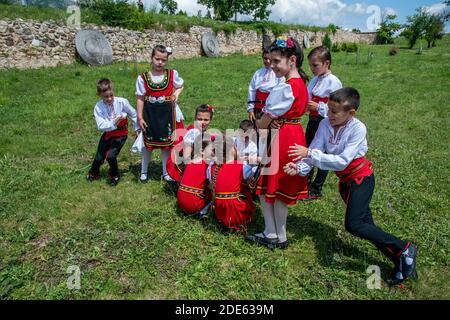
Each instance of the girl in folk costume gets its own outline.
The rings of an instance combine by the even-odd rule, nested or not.
[[[160,45],[153,47],[152,56],[152,70],[139,75],[136,82],[137,110],[139,124],[144,133],[144,139],[145,149],[142,153],[142,164],[140,181],[143,182],[147,181],[147,172],[153,149],[162,149],[162,167],[163,177],[167,182],[172,180],[167,173],[166,165],[170,150],[176,140],[175,130],[184,128],[183,121],[183,115],[177,103],[179,96],[183,89],[184,82],[176,70],[168,69],[165,68],[169,56],[172,52],[171,48]]]
[[[182,169],[182,163],[189,163],[192,159],[192,147],[195,141],[199,136],[203,136],[206,132],[212,120],[214,111],[214,106],[206,104],[202,104],[196,108],[195,115],[195,120],[193,126],[192,124],[187,127],[187,131],[181,136],[178,142],[171,151],[171,155],[168,157],[167,164],[167,172],[172,179],[179,183],[181,179]]]
[[[315,47],[309,54],[308,57],[310,68],[314,76],[310,82],[308,88],[309,97],[310,101],[308,102],[309,118],[305,134],[307,146],[309,146],[314,138],[320,122],[327,116],[328,110],[327,104],[330,94],[335,91],[342,88],[342,83],[336,76],[332,74],[330,69],[332,60],[330,50],[325,46]],[[317,173],[314,180],[314,168],[308,176],[308,180],[309,198],[313,199],[321,197],[322,188],[327,176],[327,170],[317,169]]]
[[[277,78],[270,65],[270,53],[269,48],[264,47],[262,57],[264,66],[256,71],[253,76],[248,89],[248,103],[247,110],[249,114],[249,118],[253,123],[255,119],[260,117],[262,113],[262,108],[265,106],[266,100],[272,88],[276,86],[280,81],[284,83],[284,79]]]
[[[399,284],[407,278],[416,276],[416,262],[417,250],[415,245],[399,239],[392,235],[385,232],[375,225],[369,205],[374,191],[375,181],[370,161],[364,157],[368,149],[366,135],[366,126],[354,116],[360,104],[360,97],[358,91],[352,88],[344,88],[330,94],[328,117],[321,122],[315,137],[309,148],[297,145],[291,146],[289,154],[294,161],[301,160],[296,163],[291,162],[285,166],[284,171],[289,174],[306,176],[313,167],[335,171],[339,179],[339,190],[342,198],[347,205],[345,217],[345,227],[353,235],[370,241],[389,258],[393,261],[395,265],[389,281],[393,284]]]
[[[99,170],[104,161],[107,160],[110,166],[109,175],[110,183],[113,187],[120,181],[117,158],[121,150],[127,139],[128,133],[128,122],[127,117],[132,119],[134,130],[139,132],[139,127],[137,123],[137,117],[135,109],[131,106],[127,99],[114,96],[114,90],[112,81],[108,79],[102,79],[97,82],[97,94],[103,99],[96,103],[94,110],[94,114],[97,126],[99,130],[104,132],[100,139],[96,155],[90,170],[86,178],[89,182],[99,179],[100,174]]]
[[[270,127],[278,130],[274,132],[270,155],[271,167],[277,171],[266,174],[262,173],[257,185],[256,194],[260,196],[261,208],[264,216],[265,228],[263,232],[247,236],[247,240],[254,243],[264,245],[272,249],[276,247],[284,249],[288,244],[286,233],[286,225],[288,210],[288,205],[294,205],[298,199],[306,198],[308,194],[307,187],[307,179],[299,176],[290,176],[283,172],[283,166],[290,162],[288,155],[288,148],[293,144],[306,145],[303,129],[300,122],[300,118],[306,111],[308,100],[308,93],[305,83],[307,78],[304,72],[299,73],[303,60],[303,51],[297,42],[290,37],[280,39],[274,42],[271,47],[271,67],[278,77],[285,77],[286,81],[273,88],[263,109],[264,115],[256,122],[259,129],[264,129]]]
[[[213,140],[207,135],[198,135],[193,145],[192,152],[192,159],[185,166],[181,179],[177,194],[177,199],[179,207],[186,214],[198,214],[199,218],[205,217],[211,203],[211,193],[208,187],[208,180],[206,174],[209,162],[213,155]]]
[[[231,229],[245,231],[247,227],[253,220],[256,209],[252,199],[252,195],[245,183],[255,172],[256,166],[250,166],[246,160],[244,162],[237,160],[237,152],[233,138],[226,138],[220,146],[219,139],[215,139],[215,153],[216,163],[210,166],[207,173],[208,178],[211,182],[210,186],[213,192],[214,210],[216,219],[224,226]]]

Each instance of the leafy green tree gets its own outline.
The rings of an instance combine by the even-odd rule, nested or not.
[[[226,21],[230,20],[233,16],[237,19],[237,14],[247,14],[252,15],[254,20],[263,20],[267,18],[270,14],[270,10],[267,9],[269,5],[273,5],[276,0],[198,0],[198,3],[204,5],[209,9],[214,9],[215,19],[220,20]]]
[[[416,14],[407,17],[408,24],[405,25],[405,28],[401,35],[405,37],[408,41],[410,50],[412,49],[416,43],[420,38],[424,36],[426,27],[429,19],[427,11],[422,7],[417,9],[416,10]]]
[[[382,44],[390,44],[394,42],[393,35],[401,28],[401,24],[397,23],[393,21],[398,17],[395,15],[387,15],[380,24],[380,26],[377,31],[377,34],[379,39]]]
[[[160,0],[161,9],[161,13],[172,14],[172,15],[175,14],[178,8],[177,2],[173,0]]]

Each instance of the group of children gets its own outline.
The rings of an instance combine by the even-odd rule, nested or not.
[[[389,282],[396,284],[416,275],[417,246],[386,233],[374,224],[369,204],[374,190],[374,177],[371,167],[372,163],[365,157],[367,151],[366,128],[355,116],[361,102],[358,90],[349,87],[343,88],[338,78],[331,73],[331,55],[329,49],[323,46],[315,48],[307,56],[313,76],[307,87],[308,78],[301,68],[304,58],[302,48],[293,38],[278,38],[269,48],[264,48],[263,57],[264,67],[256,71],[250,83],[247,110],[250,118],[241,122],[238,134],[233,137],[208,130],[214,114],[214,107],[206,104],[196,108],[194,124],[184,129],[183,116],[177,102],[184,83],[177,71],[165,68],[172,49],[159,45],[152,50],[152,70],[138,76],[136,83],[137,113],[126,99],[115,97],[111,81],[105,78],[97,83],[97,91],[101,99],[95,106],[94,113],[98,129],[104,132],[99,143],[97,153],[87,177],[90,182],[98,178],[100,166],[106,158],[110,165],[109,176],[112,185],[117,185],[119,178],[116,159],[127,138],[127,116],[131,119],[141,145],[139,150],[142,154],[140,182],[148,181],[147,169],[154,149],[161,149],[163,179],[178,184],[177,201],[182,212],[204,218],[213,207],[215,218],[225,227],[246,232],[257,210],[253,200],[254,193],[258,196],[264,220],[264,231],[246,235],[247,241],[273,249],[288,247],[286,228],[289,205],[294,205],[298,200],[319,198],[328,170],[335,171],[339,179],[339,191],[346,205],[345,227],[351,234],[370,241],[395,264]],[[309,112],[309,120],[305,134],[299,119]],[[270,138],[264,143],[263,135]],[[314,167],[318,171],[314,178]],[[249,138],[255,133],[256,139]],[[269,168],[276,168],[274,173]]]

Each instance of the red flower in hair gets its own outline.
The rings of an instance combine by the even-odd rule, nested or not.
[[[213,114],[214,112],[215,107],[211,105],[208,105],[208,110],[212,112]]]
[[[287,40],[287,48],[293,48],[295,45],[293,40],[290,36]]]

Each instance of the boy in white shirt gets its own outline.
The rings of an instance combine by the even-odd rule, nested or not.
[[[137,114],[135,110],[130,104],[127,99],[114,96],[114,89],[112,81],[108,79],[102,79],[97,82],[97,93],[102,99],[95,104],[94,115],[98,130],[103,132],[99,142],[96,154],[90,170],[86,178],[91,182],[100,178],[100,167],[106,159],[110,166],[109,175],[110,183],[113,187],[120,181],[117,158],[121,150],[127,139],[128,133],[128,124],[127,115],[132,121],[135,132],[139,131],[139,126],[137,122]]]
[[[353,116],[360,105],[360,97],[358,91],[352,88],[344,88],[331,93],[328,105],[328,117],[321,121],[317,132],[309,148],[297,145],[291,146],[289,156],[294,157],[292,162],[288,163],[283,170],[290,175],[297,175],[306,176],[314,166],[321,169],[335,171],[339,179],[339,190],[342,198],[347,206],[345,220],[345,228],[353,235],[371,241],[375,246],[394,262],[395,266],[389,282],[393,284],[399,284],[409,277],[417,277],[416,270],[417,247],[411,243],[401,240],[377,227],[374,223],[369,205],[374,191],[375,181],[371,167],[372,163],[364,157],[367,151],[366,128],[364,124]]]

